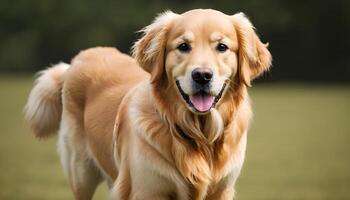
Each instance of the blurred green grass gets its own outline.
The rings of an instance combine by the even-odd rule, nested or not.
[[[272,85],[263,84],[253,87],[250,91],[253,102],[255,116],[249,134],[246,162],[236,188],[238,200],[309,200],[350,199],[350,91],[350,86],[332,86],[320,85],[316,86],[288,84]],[[53,137],[45,141],[39,141],[33,138],[23,120],[22,110],[33,81],[30,76],[10,76],[0,75],[0,89],[1,93],[0,104],[0,199],[26,199],[30,200],[51,199],[73,199],[67,180],[62,171],[57,154],[56,145],[57,138]],[[106,185],[101,185],[94,199],[107,199],[107,192]]]

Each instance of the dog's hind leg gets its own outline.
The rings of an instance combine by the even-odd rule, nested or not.
[[[61,161],[64,169],[69,178],[70,184],[74,194],[76,200],[91,200],[98,185],[102,181],[102,177],[98,169],[95,165],[94,161],[89,157],[86,142],[84,138],[83,130],[76,121],[64,110],[63,111],[62,119],[59,134],[59,141],[58,148],[60,155]]]

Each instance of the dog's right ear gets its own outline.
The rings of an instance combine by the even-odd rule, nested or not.
[[[143,36],[134,44],[132,52],[133,57],[134,57],[143,69],[151,74],[151,83],[155,83],[158,79],[159,80],[164,71],[165,57],[165,52],[167,37],[168,32],[172,21],[180,15],[174,13],[170,11],[165,11],[167,12],[162,13],[157,16],[152,24],[148,26],[141,30]]]

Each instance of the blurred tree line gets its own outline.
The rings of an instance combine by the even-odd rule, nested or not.
[[[232,14],[243,11],[250,18],[262,40],[270,43],[270,49],[274,58],[272,70],[267,75],[269,81],[305,81],[350,82],[350,41],[349,37],[350,21],[350,0],[321,1],[317,0],[294,1],[260,0],[218,0],[214,1],[204,0],[200,1],[188,0],[162,1],[158,0],[142,1],[131,0],[125,1],[109,0],[0,0],[0,73],[33,72],[60,61],[69,62],[71,58],[83,49],[96,46],[114,46],[128,54],[133,43],[139,36],[136,32],[151,22],[157,13],[170,9],[175,12],[179,13],[196,8],[211,8],[219,10],[227,14]]]

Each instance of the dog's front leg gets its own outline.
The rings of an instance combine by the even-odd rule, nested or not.
[[[210,195],[205,199],[210,200],[233,200],[235,195],[235,191],[233,185],[230,185],[230,186],[223,188],[218,188],[218,190],[214,191],[216,192]]]
[[[225,178],[217,183],[212,189],[209,193],[206,199],[207,200],[233,200],[235,196],[235,191],[234,187],[236,178],[232,173]]]

